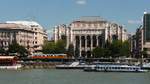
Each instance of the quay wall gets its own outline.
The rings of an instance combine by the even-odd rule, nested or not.
[[[36,63],[38,62],[34,63],[22,63],[22,68],[20,69],[55,69],[55,66],[61,64],[63,63],[57,62],[48,62],[42,63],[44,62],[40,63]]]

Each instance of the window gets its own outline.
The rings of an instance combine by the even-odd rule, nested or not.
[[[20,44],[22,41],[23,40],[20,40]]]
[[[37,32],[35,32],[35,35],[37,35]]]

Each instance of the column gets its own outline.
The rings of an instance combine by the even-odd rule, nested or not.
[[[87,36],[85,36],[85,53],[87,53]],[[87,59],[87,54],[85,56]]]
[[[81,40],[81,36],[79,36],[79,49],[80,53],[79,51],[79,57],[81,57],[81,49],[82,51],[81,46],[81,42],[82,44]]]
[[[74,48],[74,56],[75,56],[76,44],[76,37],[72,35],[71,39],[75,40],[73,41],[72,41]]]
[[[96,39],[97,43],[96,45],[98,48],[99,45],[98,36],[96,34]]]
[[[93,35],[90,36],[91,46],[90,50],[92,53],[93,47]],[[92,54],[91,52],[91,56],[92,58]]]

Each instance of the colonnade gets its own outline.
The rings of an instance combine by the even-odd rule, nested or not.
[[[96,47],[104,47],[105,39],[104,35],[100,34],[101,35],[76,35],[75,37],[75,41],[74,39],[75,43],[74,41],[75,45],[75,55],[80,57],[87,58],[93,57],[92,56],[92,50]]]

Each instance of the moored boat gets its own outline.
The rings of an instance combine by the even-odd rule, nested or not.
[[[0,56],[0,69],[14,69],[14,70],[18,69],[22,67],[22,65],[17,63],[18,59],[16,56]]]
[[[143,69],[139,66],[125,64],[121,64],[117,63],[119,64],[113,63],[99,63],[94,66],[84,68],[84,71],[90,71],[103,72],[147,72],[148,70]]]

